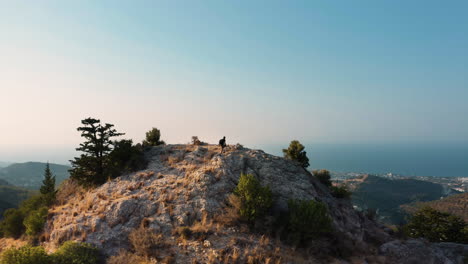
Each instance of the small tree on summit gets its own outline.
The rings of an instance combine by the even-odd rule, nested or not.
[[[289,149],[283,149],[284,157],[287,159],[291,160],[296,161],[304,168],[310,167],[309,166],[309,160],[307,156],[306,155],[306,151],[304,151],[305,147],[298,141],[297,140],[293,140],[290,144],[288,148]]]
[[[165,142],[160,140],[161,136],[161,134],[160,130],[156,128],[152,128],[150,131],[146,132],[146,138],[143,142],[143,146],[153,146],[164,145],[165,143]]]
[[[40,194],[41,192],[43,198],[46,205],[51,205],[55,200],[56,195],[55,184],[55,177],[51,172],[49,163],[47,163],[44,172],[44,179],[40,188]]]
[[[107,176],[105,171],[108,154],[112,151],[113,143],[112,138],[123,135],[125,133],[119,133],[114,129],[112,124],[107,124],[102,125],[99,119],[89,118],[80,121],[83,125],[82,127],[78,127],[77,130],[81,132],[81,136],[85,138],[85,142],[81,143],[79,148],[75,149],[85,153],[71,161],[73,167],[70,171],[71,178],[76,180],[83,185],[98,185],[106,182]]]

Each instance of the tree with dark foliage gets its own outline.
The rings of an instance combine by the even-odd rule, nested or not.
[[[297,162],[304,168],[310,167],[309,166],[309,160],[306,154],[306,151],[304,151],[305,147],[298,141],[297,140],[293,140],[290,144],[288,148],[289,149],[283,149],[284,157],[287,159],[292,160]]]
[[[42,186],[40,188],[40,193],[41,193],[44,200],[44,203],[48,206],[52,204],[55,200],[56,195],[55,184],[55,177],[52,173],[50,169],[49,163],[47,163],[46,166],[44,173],[44,178]]]
[[[123,173],[127,173],[141,169],[143,169],[147,164],[145,157],[144,158],[143,148],[141,144],[134,145],[132,140],[123,139],[121,140],[113,142],[114,148],[109,155],[108,170],[109,177],[114,178],[122,174]]]
[[[86,186],[97,185],[104,183],[107,178],[105,172],[106,163],[108,154],[112,151],[113,143],[112,138],[123,135],[125,133],[119,133],[114,129],[114,125],[105,123],[104,126],[99,119],[89,118],[80,121],[84,125],[76,129],[81,132],[81,136],[86,140],[75,150],[83,152],[80,156],[71,161],[72,165],[72,169],[70,171],[70,177],[79,183]]]
[[[159,129],[153,127],[150,131],[146,132],[146,138],[143,142],[143,146],[153,146],[164,145],[165,143],[164,141],[160,140],[161,136],[161,133]]]

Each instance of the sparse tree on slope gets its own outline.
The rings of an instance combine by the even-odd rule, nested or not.
[[[143,146],[156,146],[165,144],[165,142],[160,140],[161,136],[160,130],[156,128],[152,128],[150,131],[146,132],[146,138],[143,142]]]
[[[305,147],[298,141],[297,140],[293,140],[290,144],[288,148],[289,149],[283,149],[284,157],[287,159],[291,160],[296,161],[304,168],[310,167],[309,166],[309,160],[306,154],[306,151],[304,151]]]
[[[81,132],[81,136],[86,139],[76,150],[83,152],[81,156],[72,161],[72,168],[70,171],[71,178],[76,180],[83,185],[98,185],[104,183],[108,177],[105,172],[107,155],[112,151],[113,143],[112,138],[123,135],[123,133],[119,133],[114,129],[112,124],[107,124],[102,125],[99,119],[88,118],[81,121],[83,126],[76,129]]]
[[[44,173],[44,179],[40,188],[40,193],[42,194],[44,201],[46,205],[50,205],[54,202],[56,194],[55,185],[55,177],[51,172],[49,163],[47,163],[46,166]]]

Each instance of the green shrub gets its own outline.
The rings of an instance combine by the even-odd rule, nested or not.
[[[305,147],[298,141],[297,140],[293,140],[290,144],[288,148],[289,149],[283,149],[284,157],[287,159],[292,160],[297,162],[304,168],[310,167],[309,166],[309,160],[306,154],[306,151],[304,151]]]
[[[468,243],[468,231],[467,225],[462,218],[448,213],[440,212],[429,207],[426,207],[415,213],[408,223],[404,228],[405,232],[408,236],[418,238],[423,237],[432,242],[445,242]]]
[[[322,169],[320,170],[315,170],[313,171],[313,175],[323,184],[328,187],[329,187],[332,185],[330,173],[328,170]]]
[[[239,196],[241,202],[240,211],[239,213],[241,217],[246,219],[248,222],[252,223],[256,220],[266,215],[266,214],[271,207],[273,202],[272,199],[272,194],[270,188],[267,186],[263,187],[258,180],[253,175],[249,174],[241,174],[238,185],[234,191],[235,195]]]
[[[3,236],[8,237],[17,238],[21,236],[24,232],[25,228],[23,224],[24,216],[22,212],[18,209],[12,208],[11,209],[7,209],[4,213],[4,217],[2,221],[0,226],[2,230]]]
[[[330,189],[332,195],[337,198],[350,198],[352,193],[348,190],[346,186],[331,186]]]
[[[53,259],[55,264],[96,264],[101,262],[101,255],[98,249],[90,244],[86,243],[80,243],[71,241],[67,241],[53,254],[51,256]]]
[[[122,140],[118,141],[114,141],[114,148],[109,155],[108,160],[107,173],[109,177],[114,178],[122,174],[142,169],[147,165],[146,159],[145,159],[142,147],[140,144],[134,145],[132,140]]]
[[[28,216],[24,219],[23,224],[25,226],[26,230],[26,234],[30,236],[35,236],[39,234],[42,230],[46,222],[47,218],[48,211],[48,207],[41,207],[40,209],[30,212]]]
[[[3,252],[0,257],[0,264],[51,264],[52,262],[51,258],[47,255],[43,247],[37,247],[26,246],[16,249],[17,248],[8,249]]]
[[[143,146],[156,146],[165,144],[165,142],[160,140],[161,136],[160,130],[156,128],[152,128],[150,131],[146,132],[146,138],[143,142]]]
[[[331,220],[327,208],[323,203],[312,200],[308,201],[304,200],[292,200],[294,199],[288,201],[289,214],[288,221],[289,241],[298,244],[328,233],[332,231]]]
[[[45,205],[45,201],[41,195],[35,195],[24,201],[20,205],[18,209],[13,208],[9,209],[4,212],[4,217],[0,225],[1,233],[6,237],[10,237],[17,238],[21,236],[25,232],[26,228],[23,222],[31,213],[36,211]]]

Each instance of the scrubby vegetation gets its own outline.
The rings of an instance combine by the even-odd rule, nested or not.
[[[17,249],[13,248],[5,250],[0,256],[0,264],[97,264],[102,263],[102,258],[98,249],[86,243],[69,242],[64,243],[55,253],[49,255],[45,252],[44,248],[39,246],[35,247],[29,246],[25,246]]]
[[[14,248],[5,250],[0,256],[0,264],[49,264],[53,263],[51,257],[47,255],[43,247],[24,246],[18,249]]]
[[[168,245],[164,238],[162,234],[155,233],[154,230],[142,226],[142,227],[136,229],[131,232],[128,237],[131,247],[130,251],[124,250],[120,251],[118,255],[110,257],[107,262],[107,264],[116,264],[139,263],[143,264],[158,263],[157,260],[160,256],[161,251],[167,247]]]
[[[345,185],[340,185],[342,186],[330,186],[330,191],[332,195],[336,198],[342,198],[346,199],[350,198],[352,194]]]
[[[324,234],[330,233],[332,231],[331,218],[328,214],[328,211],[326,205],[320,202],[312,200],[308,201],[302,200],[288,200],[288,220],[287,229],[288,233],[287,237],[289,241],[295,244],[300,244]]]
[[[142,146],[140,144],[134,145],[132,140],[122,140],[113,142],[114,148],[109,155],[109,164],[108,168],[110,177],[114,178],[121,175],[121,174],[139,170],[144,168],[147,164],[146,160],[145,160]]]
[[[298,141],[297,140],[293,140],[290,144],[288,148],[289,149],[283,149],[284,158],[298,162],[303,168],[305,168],[309,167],[309,160],[306,154],[306,151],[304,151],[305,147]]]
[[[67,241],[54,253],[51,256],[53,264],[59,263],[62,264],[95,264],[102,263],[102,257],[98,249],[90,244],[86,243],[82,243]]]
[[[160,130],[156,128],[152,128],[150,131],[146,132],[146,137],[144,141],[143,142],[143,146],[156,146],[165,144],[165,142],[161,140],[161,134]]]
[[[330,173],[328,170],[322,169],[320,170],[315,170],[312,172],[315,177],[323,184],[328,187],[329,187],[332,185]]]
[[[405,205],[401,206],[407,213],[413,214],[422,208],[426,207],[430,207],[436,210],[456,215],[462,218],[468,223],[468,211],[467,207],[468,201],[468,192],[463,193],[449,196],[442,199],[426,202],[419,202]]]
[[[408,236],[418,238],[423,237],[432,242],[447,242],[468,243],[468,225],[462,218],[448,213],[443,213],[429,207],[426,207],[417,212],[413,215],[408,223],[403,229]]]
[[[207,143],[200,140],[199,140],[198,136],[192,136],[191,140],[191,144],[194,145],[207,145]]]
[[[320,169],[322,170],[313,170],[312,175],[318,179],[321,183],[328,187],[332,195],[337,198],[350,198],[352,194],[345,185],[338,186],[334,186],[332,185],[331,176],[329,171],[324,169]]]
[[[241,174],[238,185],[234,191],[234,194],[238,196],[240,199],[241,204],[240,209],[240,215],[249,222],[252,223],[256,220],[266,215],[268,211],[272,205],[272,194],[270,188],[267,186],[261,186],[260,182],[254,175],[250,174]]]

